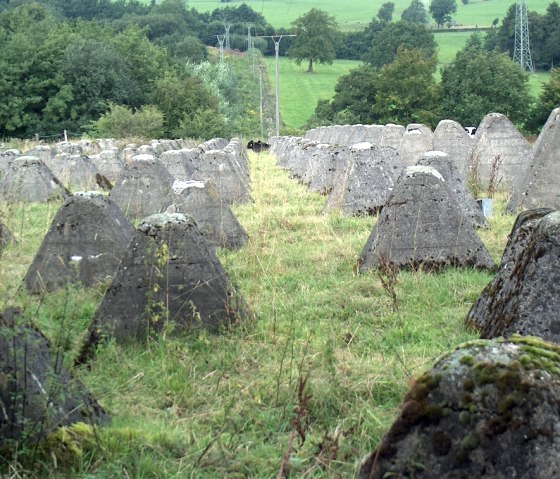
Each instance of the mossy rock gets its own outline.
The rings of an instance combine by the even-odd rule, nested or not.
[[[438,360],[434,367],[416,380],[405,398],[401,413],[379,446],[364,462],[359,477],[371,479],[393,477],[438,478],[442,479],[479,477],[497,479],[516,478],[532,479],[560,477],[560,401],[560,346],[532,337],[515,336],[509,339],[480,340],[467,343]]]

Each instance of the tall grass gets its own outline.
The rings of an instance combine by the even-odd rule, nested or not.
[[[253,203],[234,210],[250,236],[249,246],[237,252],[219,251],[220,257],[231,278],[255,312],[258,320],[215,336],[201,332],[134,345],[102,345],[93,363],[76,371],[113,417],[111,426],[97,430],[94,441],[74,437],[75,450],[55,442],[39,462],[23,465],[30,476],[50,477],[223,478],[274,478],[282,468],[296,477],[353,477],[363,456],[374,448],[395,417],[410,380],[431,366],[436,357],[475,335],[463,328],[464,315],[492,275],[471,270],[451,269],[438,274],[401,272],[394,287],[399,301],[399,311],[393,311],[392,298],[386,293],[376,272],[356,275],[356,261],[376,219],[320,214],[326,198],[309,192],[276,167],[273,155],[251,155]],[[23,217],[25,225],[18,232],[20,242],[11,244],[0,260],[1,272],[10,272],[10,280],[2,285],[2,298],[10,296],[36,251],[49,222],[47,206],[11,210],[11,218]],[[68,317],[83,329],[101,299],[100,288],[77,295],[71,289],[42,298],[49,306],[39,319],[50,335],[56,334],[54,318]],[[497,195],[492,230],[480,234],[497,260],[514,218],[503,214],[506,197]],[[72,331],[72,341],[79,340],[80,330]],[[20,290],[18,300],[32,301]]]

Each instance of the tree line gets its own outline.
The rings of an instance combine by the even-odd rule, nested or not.
[[[249,40],[264,53],[274,54],[273,43],[254,35],[296,33],[297,37],[282,40],[279,54],[291,56],[297,63],[306,62],[311,72],[315,63],[331,63],[336,58],[358,58],[365,63],[339,80],[334,99],[320,101],[308,126],[338,123],[399,123],[422,122],[434,127],[440,117],[454,119],[465,125],[475,125],[489,111],[502,112],[528,131],[536,131],[545,122],[548,106],[560,103],[556,70],[536,105],[528,94],[527,75],[511,61],[515,8],[510,8],[503,22],[483,35],[474,35],[452,63],[441,70],[441,82],[436,82],[437,48],[432,31],[426,27],[428,13],[421,0],[412,0],[399,21],[392,21],[394,5],[387,1],[362,32],[341,33],[333,16],[314,8],[293,22],[290,29],[275,31],[262,16],[244,4],[203,13],[188,8],[183,0],[164,0],[146,5],[136,0],[0,0],[0,136],[47,136],[65,130],[80,133],[91,131],[103,136],[133,123],[155,137],[248,135],[256,131],[258,104],[249,82],[242,80],[249,74],[230,63],[209,62],[207,45],[216,46],[216,33],[223,33],[225,25],[231,25],[230,48],[247,50]],[[534,61],[543,67],[554,68],[559,58],[560,7],[553,1],[544,16],[531,13],[534,22],[543,26],[532,38],[541,39],[542,50],[532,48]]]

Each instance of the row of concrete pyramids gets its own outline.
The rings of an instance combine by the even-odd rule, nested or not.
[[[121,208],[130,220],[137,220],[149,215],[168,210],[185,213],[194,217],[200,229],[214,245],[230,248],[238,248],[246,243],[247,235],[230,208],[231,204],[250,201],[247,157],[244,149],[237,140],[208,142],[197,148],[197,160],[186,149],[164,151],[159,158],[146,153],[133,156],[119,166],[119,172],[114,185],[98,172],[94,174],[109,184],[110,191],[109,195],[115,204]],[[0,180],[0,199],[9,202],[45,202],[68,198],[71,193],[43,162],[39,157],[26,155],[9,157],[5,156],[0,162],[4,165]],[[68,158],[56,154],[50,159],[73,174],[92,174],[97,170],[86,167],[92,163],[88,156],[80,155]],[[161,156],[175,173],[183,172],[178,180],[160,160]],[[222,149],[204,149],[225,144]],[[47,156],[43,147],[43,156]]]
[[[386,162],[384,172],[394,182],[406,167],[416,164],[426,152],[431,150],[442,151],[449,155],[455,167],[466,181],[468,177],[474,184],[483,184],[487,189],[507,188],[513,195],[507,210],[511,212],[522,207],[535,207],[548,205],[558,207],[560,199],[554,192],[558,190],[558,175],[547,174],[556,171],[559,139],[558,108],[551,115],[533,148],[504,115],[494,113],[486,116],[480,124],[474,137],[470,137],[458,123],[450,120],[442,120],[433,134],[426,126],[413,124],[406,128],[393,125],[375,128],[382,135],[378,143],[357,144],[350,147],[336,144],[320,144],[306,138],[288,137],[272,138],[273,151],[277,154],[280,165],[290,171],[291,176],[308,185],[310,190],[328,194],[336,188],[342,189],[349,198],[341,204],[340,190],[331,204],[338,208],[343,207],[344,214],[362,214],[376,209],[360,202],[359,198],[368,198],[367,193],[354,192],[351,183],[356,180],[363,188],[367,188],[367,183],[353,177],[365,174],[356,172],[356,166],[349,164],[370,145],[372,159],[369,163]],[[372,196],[386,196],[386,190]],[[353,174],[345,172],[344,168],[351,169]],[[354,193],[358,200],[351,198]],[[401,131],[400,137],[394,133]]]

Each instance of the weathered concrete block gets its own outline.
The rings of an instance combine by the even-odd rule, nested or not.
[[[436,270],[449,266],[454,267],[474,267],[488,270],[494,266],[493,260],[457,201],[456,197],[438,171],[431,167],[416,166],[407,168],[399,179],[381,212],[378,221],[368,239],[360,257],[360,271],[364,272],[375,267],[390,267],[411,269]]]
[[[134,228],[116,204],[109,198],[99,193],[91,192],[79,192],[67,198],[58,211],[37,253],[24,278],[26,289],[33,293],[40,293],[61,288],[70,283],[79,283],[89,286],[104,282],[112,278],[125,251],[134,233]]]
[[[379,479],[391,477],[425,479],[489,478],[496,479],[546,479],[560,476],[560,404],[557,399],[560,394],[560,350],[558,346],[533,338],[518,338],[507,340],[478,341],[466,344],[439,360],[432,369],[415,380],[405,398],[400,414],[375,451],[371,453],[363,464],[359,475],[359,479]]]

